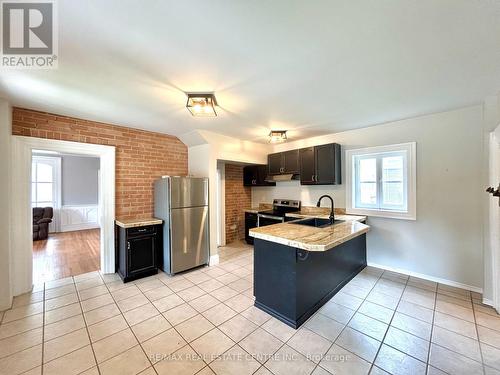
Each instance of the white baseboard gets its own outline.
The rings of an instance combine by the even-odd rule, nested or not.
[[[494,307],[493,304],[494,306],[493,300],[483,298],[482,303],[489,306]]]
[[[368,262],[368,266],[370,266],[386,270],[400,273],[412,276],[431,281],[439,283],[446,285],[468,290],[472,291],[483,294],[483,289],[479,287],[469,285],[445,279],[427,275],[399,268],[392,267],[378,264],[370,262]]]
[[[65,232],[74,231],[84,230],[100,228],[99,224],[97,223],[83,223],[79,224],[71,224],[61,225],[61,229],[60,227],[61,232]]]
[[[219,264],[219,254],[214,255],[210,256],[209,263],[210,267],[211,266]]]

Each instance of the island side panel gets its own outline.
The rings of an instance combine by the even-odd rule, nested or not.
[[[296,270],[297,300],[296,323],[297,327],[304,323],[309,317],[328,301],[345,285],[367,265],[366,256],[366,235],[364,234],[324,252],[309,252],[297,249],[297,265]]]
[[[296,321],[296,287],[296,253],[294,248],[256,238],[254,241],[254,296],[256,297],[255,306],[267,312],[286,323],[290,325]]]
[[[326,251],[318,252],[311,252],[280,244],[260,239],[255,239],[254,248],[254,294],[256,298],[255,306],[265,311],[293,328],[298,328],[302,324],[366,266],[366,235],[363,234]]]

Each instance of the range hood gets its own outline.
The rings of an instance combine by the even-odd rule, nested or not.
[[[268,175],[265,180],[267,182],[281,182],[286,181],[297,180],[299,177],[299,175],[295,174],[282,174],[278,175]]]

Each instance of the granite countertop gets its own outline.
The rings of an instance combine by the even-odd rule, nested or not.
[[[243,209],[244,212],[253,213],[258,213],[259,211],[263,211],[272,209],[274,205],[265,203],[260,203],[259,206],[252,207]]]
[[[163,223],[163,220],[155,218],[141,218],[139,219],[117,219],[115,220],[117,225],[121,227],[126,229],[129,228],[140,227],[154,225],[158,225]]]
[[[251,208],[247,208],[243,209],[244,212],[251,213],[258,213],[258,212],[263,210],[258,207],[249,207]]]
[[[336,219],[347,221],[321,228],[295,224],[289,222],[256,228],[251,229],[249,233],[252,237],[269,241],[309,251],[327,251],[351,239],[368,232],[370,227],[360,222],[367,218],[363,216],[345,215],[336,215]],[[322,217],[317,215],[314,216],[310,215],[306,217]]]

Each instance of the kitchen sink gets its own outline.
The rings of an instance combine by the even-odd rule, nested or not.
[[[334,224],[333,225],[344,222],[346,220],[336,220],[335,219],[333,223],[329,220],[331,219],[315,218],[310,218],[306,219],[302,219],[289,222],[291,224],[295,224],[308,226],[317,227],[326,227]]]

